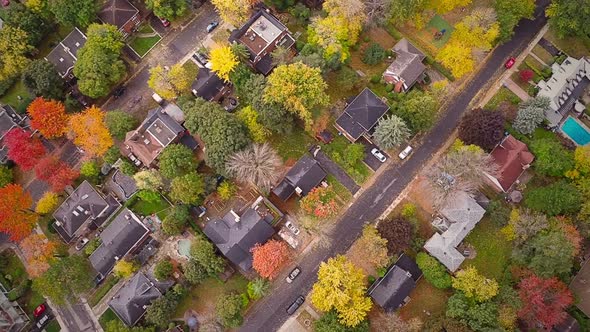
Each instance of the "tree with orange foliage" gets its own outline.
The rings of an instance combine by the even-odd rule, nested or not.
[[[90,156],[102,156],[113,144],[113,140],[109,132],[105,122],[105,115],[97,106],[92,106],[80,113],[71,116],[69,124],[70,124],[70,131],[69,136],[73,139],[75,144],[81,148]]]
[[[27,271],[31,277],[37,277],[44,273],[49,268],[49,264],[52,259],[57,248],[57,243],[48,240],[46,236],[43,234],[32,233],[27,237],[23,239],[19,245],[27,262],[26,267]]]
[[[4,187],[0,188],[0,231],[9,234],[12,241],[19,241],[30,234],[39,216],[31,210],[32,203],[32,199],[29,193],[24,191],[20,185],[13,184],[9,184]]]
[[[563,233],[568,240],[572,243],[573,249],[572,253],[572,257],[576,257],[580,252],[582,244],[583,239],[575,225],[573,225],[569,219],[565,217],[556,217],[560,221],[559,225]]]
[[[330,187],[316,187],[310,191],[307,195],[300,200],[300,206],[305,214],[317,218],[329,218],[335,216],[338,211],[338,205],[335,192]]]
[[[20,128],[13,128],[4,136],[4,142],[8,148],[8,158],[16,163],[22,170],[27,171],[34,167],[39,159],[44,155],[46,151],[40,140],[31,137],[31,134]]]
[[[52,192],[61,192],[67,185],[71,185],[75,179],[79,176],[79,172],[71,168],[64,162],[53,156],[47,156],[39,161],[35,167],[35,173],[38,179],[48,182],[52,187]]]
[[[289,252],[286,242],[274,240],[270,240],[263,245],[256,244],[251,250],[253,257],[253,267],[263,278],[273,279],[279,271],[279,270],[287,261],[289,257]]]
[[[29,104],[27,111],[31,120],[31,127],[39,131],[44,136],[48,138],[54,138],[59,137],[65,134],[68,123],[68,116],[66,113],[64,105],[61,102],[53,100],[46,100],[42,97],[38,97]]]

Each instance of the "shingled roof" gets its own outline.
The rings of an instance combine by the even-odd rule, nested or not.
[[[128,1],[126,0],[108,0],[98,14],[99,19],[104,23],[113,25],[120,29],[124,27],[126,23],[130,21],[135,15],[139,13],[139,10]]]
[[[494,161],[499,167],[499,176],[497,177],[486,174],[492,181],[497,188],[503,192],[507,192],[517,180],[520,176],[530,165],[534,161],[534,156],[529,150],[526,144],[513,137],[512,135],[507,135],[499,145],[494,148],[490,154]]]
[[[415,287],[417,282],[422,277],[422,272],[414,261],[406,255],[402,254],[397,261],[387,272],[385,276],[376,281],[369,291],[369,294],[374,301],[387,311],[393,311],[399,308],[405,303],[407,298]]]
[[[393,48],[393,50],[396,54],[396,58],[390,65],[383,74],[383,78],[387,83],[394,84],[400,82],[403,84],[403,90],[406,91],[411,88],[424,72],[426,68],[423,62],[425,55],[405,38],[402,38]]]
[[[350,140],[354,142],[360,138],[361,136],[370,131],[387,112],[389,110],[389,106],[384,102],[368,88],[365,88],[345,109],[343,114],[336,120],[336,127]]]
[[[296,164],[292,166],[285,177],[272,191],[276,196],[285,201],[291,197],[296,191],[302,196],[307,195],[312,189],[316,187],[326,178],[327,174],[325,170],[320,166],[318,161],[306,154],[299,159]]]

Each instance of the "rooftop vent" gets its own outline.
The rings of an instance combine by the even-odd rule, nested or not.
[[[73,213],[75,216],[79,216],[80,214],[76,211],[74,209]]]
[[[144,144],[149,145],[150,143],[149,138],[148,140],[147,138],[143,140]]]
[[[132,217],[128,214],[126,214],[125,217],[126,220],[130,220],[131,218]]]
[[[89,196],[88,194],[84,194],[81,198],[83,200],[87,199]]]

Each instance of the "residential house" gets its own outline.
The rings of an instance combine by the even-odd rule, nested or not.
[[[362,92],[347,105],[343,113],[336,121],[334,125],[347,139],[354,143],[362,137],[370,141],[373,130],[378,122],[389,110],[389,106],[369,89],[365,88]]]
[[[523,174],[525,170],[529,168],[534,159],[534,155],[529,150],[527,145],[510,135],[508,135],[494,148],[490,154],[495,164],[497,164],[499,168],[499,176],[495,177],[489,174],[484,173],[490,181],[495,189],[501,192],[508,192],[513,185],[518,182],[519,177]]]
[[[418,281],[422,276],[422,272],[412,258],[402,253],[394,265],[390,267],[384,276],[380,278],[372,285],[368,291],[369,296],[380,306],[387,312],[394,311],[409,302],[409,297],[416,285]]]
[[[456,271],[464,260],[463,254],[458,251],[457,247],[481,219],[484,217],[485,211],[473,198],[466,193],[462,192],[454,196],[440,212],[440,216],[433,221],[433,225],[440,233],[436,233],[425,243],[424,247],[430,254],[436,258],[452,272]]]
[[[76,238],[86,231],[87,227],[96,228],[101,227],[122,205],[111,195],[106,196],[100,193],[87,181],[83,181],[54,212],[53,215],[56,221],[53,225],[54,228],[60,236],[66,243],[70,243]]]
[[[123,173],[117,168],[113,168],[110,173],[107,177],[104,185],[104,189],[116,197],[121,201],[125,202],[138,191],[135,181],[133,178]]]
[[[145,240],[149,238],[150,231],[136,215],[132,211],[125,207],[121,211],[99,235],[101,242],[100,246],[91,254],[89,258],[90,262],[97,274],[96,281],[100,282],[112,271],[117,261],[123,259],[127,256],[135,252]]]
[[[192,92],[195,97],[200,97],[208,101],[216,102],[221,100],[223,96],[231,93],[230,84],[226,82],[209,69],[205,67],[199,69],[197,76],[191,87]]]
[[[396,55],[395,59],[386,70],[383,74],[383,78],[387,84],[394,84],[394,90],[397,92],[407,92],[415,83],[423,78],[426,68],[423,63],[425,56],[423,52],[422,52],[411,43],[407,39],[403,38],[392,48]]]
[[[321,167],[318,161],[306,154],[301,157],[291,168],[283,179],[272,191],[277,197],[284,201],[288,200],[294,193],[300,196],[305,196],[314,188],[321,184],[327,176],[327,172]]]
[[[224,256],[237,266],[244,271],[249,271],[252,267],[252,255],[250,251],[256,244],[262,244],[272,237],[275,232],[271,224],[274,218],[272,214],[268,213],[266,214],[260,213],[258,208],[248,207],[241,215],[231,210],[221,219],[215,219],[208,222],[204,229],[205,235],[214,243]]]
[[[5,289],[3,285],[0,282],[0,331],[9,332],[17,332],[24,331],[24,329],[29,323],[29,318],[27,315],[17,302],[9,300],[7,296],[9,290]]]
[[[570,314],[566,312],[566,314],[564,320],[560,323],[554,326],[551,330],[551,332],[577,332],[582,331],[582,329],[578,321]]]
[[[126,0],[108,0],[102,7],[98,15],[99,19],[104,23],[116,26],[125,38],[131,34],[141,23],[141,17],[138,9]]]
[[[77,60],[77,53],[79,49],[83,47],[87,39],[86,35],[80,31],[76,26],[73,31],[68,34],[45,58],[45,60],[53,64],[61,77],[68,81],[74,80],[73,68]]]
[[[169,281],[160,282],[152,276],[142,272],[138,272],[120,288],[108,303],[109,308],[128,326],[132,327],[142,318],[146,311],[147,307],[155,300],[159,298],[172,286],[173,282]]]
[[[244,45],[247,49],[249,53],[249,64],[256,70],[266,76],[271,72],[274,67],[271,54],[276,48],[281,47],[291,49],[293,56],[296,52],[294,48],[295,40],[286,26],[279,21],[276,17],[272,15],[268,9],[261,8],[251,16],[249,20],[240,28],[232,31],[229,40],[232,43],[238,43]]]
[[[7,105],[0,105],[0,164],[4,164],[8,162],[8,148],[4,142],[4,138],[9,131],[15,128],[20,128],[24,129],[29,127],[28,123],[28,119],[26,116],[18,114],[11,106]]]
[[[590,316],[590,266],[589,262],[590,260],[586,259],[582,264],[580,269],[570,284],[569,287],[572,292],[577,300],[575,304],[578,309],[588,316]]]
[[[552,75],[549,79],[540,81],[537,85],[539,89],[537,96],[543,96],[547,97],[551,100],[550,109],[545,111],[546,118],[552,127],[557,127],[563,118],[572,108],[576,113],[581,114],[586,107],[578,100],[583,93],[585,89],[590,83],[590,60],[585,57],[578,59],[568,57],[560,64],[556,62],[551,66],[552,71]]]
[[[152,167],[156,165],[156,160],[165,147],[173,143],[179,142],[180,137],[184,135],[185,129],[167,113],[161,108],[150,110],[147,117],[137,129],[126,134],[125,145],[130,153],[129,157],[133,161],[137,160],[147,167]]]

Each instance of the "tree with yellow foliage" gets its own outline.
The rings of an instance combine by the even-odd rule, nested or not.
[[[176,64],[167,69],[159,65],[150,69],[150,77],[148,81],[148,86],[164,99],[173,99],[177,97],[188,90],[195,77],[190,77],[189,73],[185,70],[183,66],[179,64]]]
[[[252,0],[213,0],[210,2],[214,5],[222,20],[236,27],[240,26],[249,18],[251,5]]]
[[[69,137],[73,139],[75,145],[83,149],[87,155],[91,157],[98,156],[102,156],[113,144],[113,140],[106,126],[104,118],[105,114],[97,106],[93,106],[86,109],[82,112],[71,116],[70,121],[70,128]]]
[[[119,277],[125,279],[130,277],[134,272],[138,270],[138,265],[133,262],[132,262],[125,260],[119,260],[116,264],[113,269],[114,274]]]
[[[473,1],[471,0],[430,0],[430,5],[429,7],[433,9],[438,13],[440,14],[444,14],[458,7],[463,7],[468,5]]]
[[[58,202],[58,196],[56,193],[49,191],[44,194],[40,199],[37,204],[35,208],[35,212],[39,214],[47,214],[53,212],[57,206]]]
[[[471,48],[459,42],[453,41],[449,41],[439,52],[436,57],[436,60],[439,61],[452,72],[453,76],[458,79],[464,76],[464,75],[473,71],[475,64],[472,54]]]
[[[308,29],[308,42],[319,46],[324,49],[324,57],[329,58],[339,54],[342,62],[350,57],[349,47],[356,44],[366,18],[365,4],[360,0],[326,0],[323,4],[323,10],[327,13],[327,17],[319,17],[313,20]]]
[[[461,43],[466,46],[479,48],[485,50],[491,49],[494,42],[499,37],[500,28],[495,11],[491,8],[476,8],[471,14],[455,25],[455,29],[452,33],[451,38],[451,42],[456,41]]]
[[[213,49],[210,53],[210,58],[211,70],[217,74],[221,78],[226,81],[229,81],[229,76],[232,71],[236,68],[239,62],[237,56],[233,52],[230,46],[222,46]]]
[[[326,105],[329,100],[326,93],[327,85],[322,77],[320,68],[313,68],[306,65],[301,62],[279,66],[268,76],[267,85],[264,91],[264,101],[268,103],[275,103],[282,106],[284,109],[297,115],[305,122],[306,128],[311,129],[313,120],[312,117],[312,109],[317,106]]]
[[[253,141],[257,143],[263,143],[270,134],[270,131],[261,124],[258,120],[258,113],[252,107],[248,105],[242,109],[237,113],[237,117],[245,124],[248,130]]]
[[[469,267],[461,270],[456,273],[456,277],[453,277],[452,283],[452,287],[463,292],[467,298],[471,298],[479,302],[483,302],[488,300],[497,295],[499,286],[495,279],[489,279],[479,273],[475,267]]]
[[[343,256],[340,255],[321,263],[318,273],[318,280],[313,286],[311,294],[311,300],[314,306],[322,311],[328,311],[335,309],[342,324],[351,327],[356,326],[366,319],[368,311],[371,309],[372,303],[370,299],[366,296],[366,289],[365,276],[360,268],[356,267]]]

